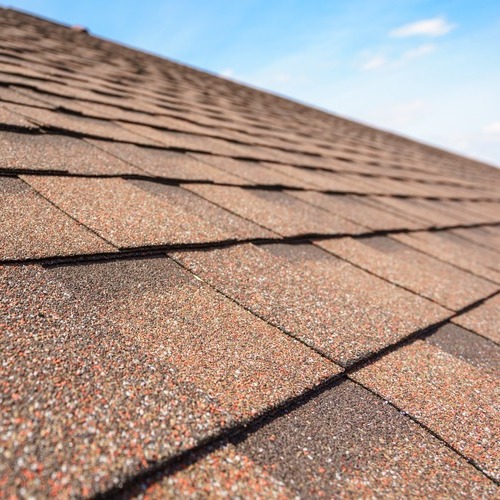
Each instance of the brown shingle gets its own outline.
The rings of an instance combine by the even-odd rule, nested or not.
[[[69,132],[92,137],[97,137],[112,140],[149,145],[161,145],[158,141],[130,132],[127,130],[110,121],[96,119],[60,112],[56,112],[46,109],[17,105],[8,103],[7,110],[14,112],[45,128]]]
[[[168,457],[206,437],[218,427],[231,423],[232,418],[245,419],[338,373],[339,368],[212,290],[167,258],[152,260],[119,262],[43,270],[36,267],[2,269],[2,304],[8,306],[2,347],[6,402],[1,434],[7,440],[9,465],[17,474],[2,471],[9,488],[15,488],[25,469],[35,471],[23,485],[32,495],[52,492],[83,494],[111,486],[120,477],[140,470],[148,461]],[[64,471],[56,481],[49,479],[65,465]],[[44,391],[35,390],[42,377],[44,381]],[[27,354],[19,360],[19,352]]]
[[[329,195],[310,191],[290,192],[288,194],[295,197],[324,209],[336,215],[346,218],[375,231],[422,228],[424,224],[415,222],[410,219],[395,215],[387,211],[382,210],[365,203],[362,197],[340,195]]]
[[[107,141],[93,140],[86,140],[95,146],[133,165],[147,174],[160,177],[187,180],[207,181],[220,183],[241,184],[241,180],[236,176],[228,174],[221,170],[201,162],[187,154],[160,149],[142,147],[131,144],[120,144]]]
[[[7,108],[8,107],[0,104],[0,129],[25,129],[30,131],[34,131],[39,128],[34,124],[21,115]]]
[[[493,293],[498,286],[411,248],[388,236],[376,236],[358,239],[346,238],[316,242],[319,246],[389,281],[435,301],[451,310],[458,310]],[[461,287],[456,287],[456,283],[460,283]]]
[[[246,190],[238,187],[214,186],[198,184],[190,184],[185,187],[216,204],[284,236],[291,236],[309,234],[360,234],[364,228],[352,222],[330,214],[320,209],[281,192],[254,189]]]
[[[410,345],[403,347],[355,373],[353,377],[423,423],[456,449],[475,462],[490,475],[498,478],[499,470],[499,453],[497,444],[500,428],[495,407],[498,401],[499,393],[498,380],[485,372],[428,343],[417,341]]]
[[[478,307],[459,316],[454,318],[453,322],[471,330],[492,340],[495,342],[500,343],[500,295],[496,295],[496,296],[488,300]]]
[[[490,372],[500,378],[500,346],[472,332],[449,322],[424,340],[459,358],[479,368]]]
[[[342,365],[348,365],[419,329],[424,328],[443,319],[449,315],[447,311],[432,303],[369,274],[339,259],[324,253],[324,258],[318,261],[307,253],[304,261],[290,262],[286,257],[273,254],[283,248],[288,251],[289,246],[269,245],[266,250],[249,245],[213,250],[209,252],[174,253],[175,258],[193,272],[245,307],[324,353]]]
[[[120,174],[141,173],[138,169],[126,164],[115,157],[107,154],[80,139],[55,134],[32,135],[7,132],[0,132],[0,168],[20,170],[63,171],[82,174]]]
[[[330,389],[295,411],[289,412],[253,434],[236,448],[247,456],[302,498],[334,497],[363,498],[383,497],[478,496],[493,494],[495,486],[457,455],[419,426],[377,397],[350,381],[346,381]]]
[[[57,206],[77,220],[120,248],[188,243],[198,243],[230,239],[230,235],[221,228],[214,227],[211,222],[185,212],[180,207],[171,204],[165,199],[149,195],[129,182],[121,179],[97,179],[30,176],[24,179],[39,192]]]
[[[467,240],[456,235],[451,231],[443,231],[434,233],[424,232],[414,232],[410,234],[396,234],[391,237],[405,244],[463,269],[468,270],[477,275],[500,284],[500,256],[495,252],[479,246]]]
[[[0,181],[0,232],[2,236],[0,240],[0,260],[21,259],[26,259],[49,256],[110,252],[116,250],[111,245],[59,210],[21,180],[4,176]]]
[[[223,231],[233,238],[240,240],[268,238],[280,238],[276,234],[250,221],[240,217],[208,201],[194,193],[183,188],[176,187],[148,181],[129,181],[134,185],[153,195],[161,198],[181,209],[185,212],[204,220],[210,221],[210,225],[215,229]]]

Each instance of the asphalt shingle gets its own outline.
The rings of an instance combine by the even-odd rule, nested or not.
[[[125,174],[141,173],[139,170],[77,138],[60,135],[48,134],[32,135],[7,132],[0,132],[0,168],[19,171],[27,170],[32,171],[47,171],[68,172],[82,174]]]
[[[202,278],[245,307],[329,356],[341,365],[349,365],[394,342],[413,332],[445,319],[450,314],[446,310],[418,296],[394,286],[312,246],[312,256],[306,245],[304,253],[297,252],[295,246],[274,244],[263,248],[247,245],[204,252],[173,253],[174,258]]]
[[[453,322],[488,338],[497,343],[500,343],[500,295],[499,293],[476,308],[466,312],[459,316],[453,318]]]
[[[201,71],[95,37],[85,32],[0,7],[0,262],[0,325],[2,417],[0,421],[0,491],[11,497],[89,497],[97,494],[154,497],[399,497],[403,496],[493,498],[499,492],[491,477],[498,475],[498,319],[500,171],[491,166],[378,130]]]
[[[477,464],[492,477],[499,477],[499,459],[498,438],[500,431],[496,406],[500,397],[498,379],[485,372],[429,343],[417,341],[412,344],[397,350],[352,375],[352,377],[414,417],[435,432],[447,442]]]
[[[111,245],[55,207],[23,181],[12,177],[1,177],[0,182],[0,230],[1,234],[0,245],[0,260],[8,260],[29,259],[43,257],[65,255],[73,255],[93,253],[112,252],[117,250]]]
[[[316,242],[317,245],[354,264],[393,283],[401,286],[427,298],[431,299],[444,306],[456,311],[467,306],[475,301],[483,298],[496,291],[498,287],[494,284],[420,252],[397,241],[391,237],[383,236],[374,236],[360,239],[346,238]],[[462,284],[458,289],[454,284],[458,282]]]
[[[28,494],[87,494],[109,487],[127,474],[137,472],[150,461],[162,459],[191,446],[217,429],[238,419],[246,419],[340,372],[340,368],[229,301],[166,257],[162,259],[119,262],[43,270],[35,266],[2,269],[1,305],[6,314],[2,319],[4,332],[2,339],[5,410],[2,422],[2,452],[8,460],[3,462],[2,481],[10,492],[23,485]]]
[[[203,185],[201,184],[191,184],[184,187],[238,215],[263,226],[283,236],[295,236],[311,234],[358,234],[363,232],[363,227],[340,217],[334,216],[320,209],[281,192],[254,189],[250,190],[237,187]]]

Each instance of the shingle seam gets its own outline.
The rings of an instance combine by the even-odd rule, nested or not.
[[[279,404],[272,407],[250,420],[227,428],[218,434],[203,440],[199,444],[165,460],[152,463],[142,471],[135,475],[127,477],[120,484],[93,496],[94,499],[115,499],[130,498],[141,492],[145,483],[151,484],[161,480],[154,476],[161,473],[161,477],[169,476],[190,466],[215,451],[228,444],[237,443],[249,435],[256,432],[267,424],[282,416],[302,406],[309,401],[342,382],[346,378],[341,374],[334,376],[303,393],[288,399]]]
[[[423,423],[416,417],[410,413],[405,411],[392,402],[388,400],[376,391],[346,374],[346,378],[348,379],[377,397],[412,421],[420,427],[426,432],[431,435],[440,442],[448,449],[453,452],[476,469],[479,472],[496,485],[500,485],[500,481],[491,475],[476,461],[473,458],[469,457],[445,440],[442,436]]]
[[[86,225],[62,209],[56,204],[51,200],[35,188],[22,179],[18,178],[23,182],[39,196],[45,200],[57,210],[63,213],[77,224],[82,227],[83,227],[92,234],[112,247],[119,249],[113,243],[107,240],[102,236],[91,228]],[[0,259],[0,265],[2,262]]]
[[[451,322],[455,318],[479,307],[487,301],[500,293],[500,289],[465,306],[444,319],[438,322],[416,331],[393,343],[387,345],[375,353],[347,367],[345,373],[349,375],[368,366],[378,361],[387,355],[418,340],[424,339],[432,335],[440,328]]]
[[[26,175],[41,176],[52,176],[97,179],[121,178],[127,180],[143,180],[156,183],[170,185],[179,186],[183,184],[198,184],[211,185],[223,187],[236,187],[247,190],[263,190],[281,192],[291,191],[296,192],[312,192],[335,196],[349,196],[366,197],[375,196],[388,198],[407,199],[420,199],[436,201],[452,201],[485,202],[500,201],[495,199],[485,198],[430,197],[409,195],[404,195],[381,193],[361,193],[353,191],[341,190],[324,190],[312,187],[307,187],[303,188],[295,186],[290,186],[282,184],[241,184],[235,183],[214,181],[202,178],[198,179],[188,179],[172,177],[156,176],[146,174],[97,174],[70,172],[62,169],[44,170],[0,167],[0,176]],[[323,211],[330,213],[330,211],[306,200],[302,201]],[[129,164],[146,172],[148,172],[137,165]]]
[[[233,297],[222,290],[217,286],[207,282],[202,278],[196,275],[185,265],[173,256],[167,255],[188,272],[195,276],[207,285],[237,305],[271,326],[279,330],[312,350],[327,360],[343,367],[346,373],[351,373],[363,367],[400,348],[421,338],[427,337],[456,317],[478,307],[488,300],[500,293],[500,289],[486,296],[471,303],[457,311],[453,311],[447,308],[451,314],[446,318],[438,322],[415,331],[396,341],[387,345],[380,349],[369,354],[365,357],[346,364],[342,364],[321,350],[315,347],[281,326],[255,312],[252,308],[246,306]]]
[[[367,268],[352,261],[347,258],[335,253],[328,249],[323,247],[319,247],[324,251],[332,255],[365,272],[390,284],[429,301],[451,312],[456,312],[455,310],[433,298],[424,295],[414,290],[403,285],[403,284],[394,282],[387,278]],[[367,238],[379,236],[379,235],[374,234],[372,235],[358,235],[358,238]],[[495,282],[491,282],[495,285],[499,285]],[[419,251],[417,250],[412,248],[412,250]],[[495,295],[498,291],[494,293]],[[388,234],[386,233],[384,236]],[[312,243],[314,244],[314,240]],[[482,277],[479,278],[483,279]]]
[[[250,307],[246,306],[217,286],[209,283],[194,273],[180,261],[168,253],[168,258],[172,259],[175,262],[181,267],[221,295],[235,304],[240,308],[248,312],[289,337],[315,352],[315,353],[328,361],[333,363],[338,366],[344,367],[338,363],[320,349],[309,343],[298,336],[279,325],[257,313]]]
[[[302,393],[266,410],[256,417],[244,423],[239,423],[201,442],[196,446],[166,460],[153,463],[139,473],[124,479],[121,484],[94,496],[95,499],[108,498],[122,498],[128,493],[141,492],[143,485],[157,482],[197,462],[214,451],[221,448],[227,444],[237,444],[243,441],[249,436],[273,421],[295,410],[346,380],[350,380],[363,387],[382,400],[387,401],[382,396],[351,378],[350,374],[382,358],[386,355],[417,340],[427,337],[449,322],[457,313],[444,320],[412,333],[406,337],[347,367],[341,373]],[[474,461],[465,456],[453,447],[437,434],[416,419],[393,404],[387,403],[413,421],[455,453],[462,459],[474,466],[479,472],[496,484],[499,484]],[[463,310],[470,310],[478,307],[492,295],[467,305]],[[207,285],[221,293],[217,288],[209,284]],[[234,302],[241,308],[240,304],[229,297]],[[272,323],[268,322],[271,326],[276,327]],[[253,315],[258,316],[250,310]],[[283,333],[288,334],[280,329]]]
[[[348,237],[356,238],[363,238],[381,236],[387,236],[391,234],[408,234],[421,231],[421,229],[398,229],[394,230],[377,231],[354,235],[342,233],[330,234],[310,234],[286,236],[282,237],[278,235],[274,238],[264,238],[232,239],[198,243],[185,243],[123,248],[113,247],[117,248],[117,252],[106,252],[79,254],[70,256],[62,256],[56,255],[36,258],[12,259],[0,260],[0,265],[15,265],[38,264],[48,267],[72,265],[120,260],[139,259],[147,257],[161,256],[170,251],[199,251],[230,247],[247,244],[265,245],[263,244],[292,244],[313,243],[317,241],[336,239]],[[490,227],[500,225],[496,223],[483,223],[481,224],[436,227],[428,229],[428,231],[435,232],[464,228]]]
[[[493,279],[487,277],[469,269],[447,260],[445,258],[439,257],[423,249],[414,247],[409,244],[399,240],[397,240],[399,244],[403,245],[411,250],[428,256],[436,260],[451,266],[473,276],[489,282],[496,285],[500,285],[500,280],[497,281]],[[493,271],[498,272],[490,266],[484,266]],[[370,238],[370,236],[361,236],[361,239],[365,239]],[[423,228],[422,232],[427,232],[427,229]],[[400,233],[393,233],[396,234],[402,234]]]

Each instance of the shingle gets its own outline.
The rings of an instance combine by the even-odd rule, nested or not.
[[[115,251],[113,247],[59,210],[37,193],[21,180],[9,177],[2,177],[0,181],[0,232],[2,236],[0,240],[0,256],[1,260],[20,259],[29,259],[50,256],[109,252]]]
[[[496,295],[496,296],[488,300],[478,307],[454,318],[453,322],[488,338],[495,342],[500,343],[500,295]]]
[[[9,87],[0,87],[0,101],[7,102],[11,102],[16,104],[20,104],[28,106],[33,106],[51,108],[52,106],[37,99],[32,98]]]
[[[363,232],[363,228],[347,220],[333,215],[281,192],[254,189],[249,190],[236,187],[216,186],[197,184],[190,184],[185,187],[216,204],[284,236],[311,234],[358,234]]]
[[[141,125],[126,123],[122,122],[121,125],[124,130],[140,137],[145,137],[159,145],[163,145],[167,147],[196,152],[204,152],[223,155],[231,155],[235,153],[234,148],[228,143],[219,139],[197,135],[178,132],[169,131]]]
[[[495,486],[465,461],[412,421],[371,393],[350,381],[345,381],[323,393],[299,408],[284,415],[252,434],[236,448],[238,453],[248,457],[301,498],[339,497],[345,498],[416,497],[476,497],[494,495]]]
[[[500,227],[486,227],[481,227],[461,229],[454,229],[451,233],[474,243],[485,247],[498,253],[500,253]]]
[[[210,182],[240,184],[241,180],[237,177],[233,175],[227,174],[223,171],[201,162],[190,156],[188,154],[159,149],[138,146],[131,144],[120,144],[107,141],[91,140],[87,140],[93,145],[116,156],[149,174],[160,177],[187,180],[210,181]]]
[[[145,491],[137,496],[142,499],[189,498],[213,497],[224,498],[252,498],[281,499],[293,497],[292,492],[270,474],[270,472],[259,466],[251,459],[237,450],[233,445],[228,445],[223,448],[213,452],[182,470],[155,483],[149,485]]]
[[[289,191],[288,194],[322,208],[332,213],[345,218],[370,229],[376,231],[403,229],[412,229],[421,228],[426,225],[421,223],[417,223],[410,219],[395,215],[364,203],[361,197],[342,195],[330,195],[308,191],[293,192]]]
[[[484,278],[500,283],[500,257],[496,252],[488,250],[454,234],[452,231],[428,232],[422,231],[409,234],[396,234],[391,237],[407,245],[429,254],[439,259],[450,263]]]
[[[497,289],[496,285],[413,249],[388,236],[376,236],[359,239],[347,238],[316,242],[319,246],[352,263],[393,283],[401,286],[427,298],[431,299],[448,308],[456,311],[491,294]],[[460,287],[456,287],[456,283],[460,283]]]
[[[174,258],[199,276],[245,307],[324,353],[340,364],[347,365],[359,360],[415,331],[435,323],[449,316],[447,311],[428,301],[388,283],[323,252],[323,258],[319,261],[316,252],[313,256],[306,250],[303,260],[292,262],[282,252],[289,252],[290,246],[273,244],[264,249],[249,245],[203,252],[173,252]],[[293,255],[300,255],[294,250],[290,250]]]
[[[50,134],[32,135],[9,132],[0,132],[0,168],[22,170],[58,171],[85,174],[113,174],[136,173],[141,172],[113,156],[109,155],[79,139],[67,136]]]
[[[39,128],[34,124],[21,115],[10,110],[4,105],[0,105],[0,129],[25,129],[30,131],[34,131]]]
[[[231,239],[231,235],[225,232],[223,228],[214,227],[210,220],[203,219],[186,212],[182,208],[170,203],[166,199],[151,195],[127,181],[120,179],[101,179],[30,176],[24,178],[26,182],[66,213],[94,231],[108,241],[121,248],[188,243],[198,243]]]
[[[484,223],[486,218],[479,216],[474,217],[466,216],[463,211],[458,211],[452,212],[443,207],[441,202],[430,202],[425,200],[407,199],[402,199],[386,197],[373,197],[372,199],[381,205],[388,208],[392,211],[412,218],[431,223],[435,226],[449,226],[473,223]]]
[[[293,177],[306,183],[311,184],[320,189],[331,191],[345,192],[350,193],[365,194],[369,192],[366,185],[363,184],[362,177],[353,175],[349,176],[343,174],[305,168],[298,168],[293,166],[270,163],[263,163],[272,169]]]
[[[11,489],[23,476],[23,470],[34,472],[23,485],[30,493],[45,494],[54,486],[64,493],[83,494],[105,488],[146,466],[147,462],[167,457],[206,438],[218,428],[232,423],[234,419],[245,419],[340,372],[339,368],[217,293],[167,258],[153,260],[127,261],[43,270],[35,267],[3,268],[1,303],[8,307],[2,349],[6,400],[2,429],[9,465],[1,472]],[[35,390],[43,377],[44,391]],[[59,472],[57,480],[50,479]]]
[[[449,322],[424,340],[459,358],[483,370],[486,370],[500,378],[500,347],[492,342],[472,332]]]
[[[498,478],[499,472],[499,460],[498,439],[500,428],[495,407],[498,403],[499,391],[498,380],[487,373],[426,342],[417,341],[412,344],[398,349],[352,375],[357,380],[424,424],[457,450],[476,463],[489,474]]]
[[[192,192],[185,189],[153,182],[143,181],[129,181],[134,185],[148,192],[165,200],[179,208],[185,212],[205,220],[210,221],[210,226],[220,230],[239,240],[269,238],[277,238],[276,234],[252,222],[231,213],[208,201]]]

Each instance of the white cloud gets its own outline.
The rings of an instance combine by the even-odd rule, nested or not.
[[[490,135],[499,135],[500,137],[500,121],[498,122],[494,122],[489,124],[484,127],[483,128],[483,132]]]
[[[391,31],[389,35],[393,37],[404,38],[414,36],[423,36],[436,37],[444,35],[448,33],[457,26],[451,23],[442,17],[437,17],[435,18],[427,19],[404,25]]]
[[[428,54],[432,52],[436,49],[436,44],[423,44],[415,48],[409,50],[403,53],[401,59],[406,60],[418,58]]]
[[[361,67],[361,69],[366,70],[373,70],[385,65],[387,61],[386,60],[383,56],[373,56],[364,63]]]

